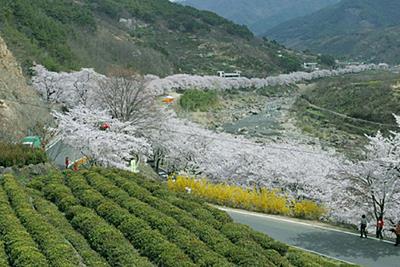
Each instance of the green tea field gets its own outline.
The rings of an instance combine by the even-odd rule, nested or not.
[[[41,177],[34,177],[26,186],[15,177],[8,174],[1,177],[0,196],[0,266],[91,266],[95,267],[108,266],[219,266],[339,266],[341,264],[291,248],[245,226],[233,222],[229,215],[189,195],[169,191],[165,184],[123,171],[107,169],[93,169],[77,172],[57,172]]]

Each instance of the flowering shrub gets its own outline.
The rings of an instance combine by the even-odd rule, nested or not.
[[[204,180],[195,180],[197,179],[182,176],[178,176],[176,180],[168,179],[168,185],[169,189],[179,192],[183,192],[187,189],[190,188],[193,194],[201,197],[206,200],[219,205],[225,205],[231,207],[257,211],[271,214],[290,215],[303,218],[312,219],[317,219],[323,215],[325,211],[322,207],[313,202],[308,200],[299,202],[294,201],[292,206],[288,197],[282,195],[277,191],[264,188],[260,189],[261,190],[244,188],[239,186],[223,184],[214,184]]]
[[[293,212],[296,217],[308,219],[318,219],[326,212],[324,208],[313,202],[309,200],[305,200],[298,202],[294,203]]]

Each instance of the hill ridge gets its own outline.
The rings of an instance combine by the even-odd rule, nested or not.
[[[381,62],[396,64],[400,63],[400,49],[397,44],[400,39],[400,25],[398,18],[400,15],[400,2],[395,0],[385,0],[381,1],[365,0],[344,0],[333,6],[325,8],[310,15],[292,20],[279,25],[265,33],[265,35],[283,43],[290,47],[303,50],[308,49],[314,52],[325,53],[378,63]]]

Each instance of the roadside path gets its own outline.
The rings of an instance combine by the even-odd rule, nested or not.
[[[317,110],[323,111],[334,115],[342,118],[347,119],[354,121],[370,124],[380,126],[392,127],[394,128],[398,126],[394,124],[378,123],[380,122],[378,122],[367,120],[362,119],[349,116],[345,114],[339,113],[332,110],[321,107],[314,104],[313,104],[303,97],[301,99],[306,102],[307,105]]]
[[[380,241],[373,238],[361,239],[357,234],[313,224],[269,215],[226,208],[220,208],[228,213],[236,222],[248,225],[254,229],[270,236],[275,239],[293,246],[307,250],[336,259],[369,267],[396,267],[400,266],[400,247],[394,247],[392,242],[386,241]]]

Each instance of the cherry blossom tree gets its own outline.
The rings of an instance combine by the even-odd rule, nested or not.
[[[44,100],[48,103],[53,104],[58,102],[62,93],[62,88],[58,85],[61,78],[57,73],[47,71],[46,68],[40,65],[36,65],[33,69],[35,75],[33,76],[32,81],[33,85],[37,90]]]
[[[73,82],[73,92],[76,99],[78,105],[82,105],[85,106],[88,104],[89,98],[94,95],[91,95],[93,87],[91,80],[96,78],[92,71],[86,70],[84,70],[80,76],[79,74]]]
[[[356,204],[361,205],[365,204],[372,209],[372,213],[376,220],[385,215],[390,218],[394,218],[398,216],[397,208],[400,204],[400,132],[391,132],[389,136],[385,137],[380,131],[374,136],[368,136],[369,143],[366,147],[366,158],[355,165],[349,172],[350,181],[349,190],[353,199]],[[397,122],[400,128],[400,117],[395,116]]]
[[[215,76],[200,76],[184,74],[177,74],[162,78],[152,75],[145,75],[141,80],[134,88],[144,88],[139,90],[135,89],[134,92],[144,92],[148,95],[159,96],[167,94],[172,91],[177,90],[186,90],[194,88],[208,90],[233,90],[251,88],[262,88],[268,86],[285,85],[327,77],[336,76],[351,73],[356,73],[377,68],[379,66],[372,64],[367,65],[349,66],[343,69],[331,70],[320,70],[309,73],[307,72],[296,72],[263,78],[254,78],[250,79],[245,77],[230,79],[223,78]],[[46,100],[67,103],[71,106],[76,105],[82,97],[78,95],[84,92],[84,96],[90,101],[96,101],[95,92],[99,91],[99,85],[104,85],[105,76],[97,73],[92,69],[83,69],[79,72],[65,73],[58,73],[47,71],[42,65],[38,65],[33,68],[35,75],[32,80],[34,86]],[[109,79],[105,84],[114,87],[118,79]],[[89,82],[84,82],[88,75],[90,76]],[[110,77],[121,76],[111,73]],[[136,84],[131,82],[130,87]]]
[[[268,86],[293,84],[303,81],[308,81],[320,78],[327,77],[336,76],[351,73],[358,73],[366,70],[377,69],[377,65],[370,64],[368,65],[349,66],[345,68],[334,70],[320,70],[309,73],[307,72],[297,72],[264,78],[254,78],[250,79],[245,77],[229,79],[215,76],[202,76],[183,74],[177,74],[160,79],[153,76],[147,86],[149,90],[159,95],[163,95],[175,90],[185,90],[193,88],[211,90],[219,90],[223,91],[228,90],[233,90],[249,88],[262,88]]]
[[[40,65],[36,65],[32,69],[34,73],[32,80],[33,87],[40,93],[45,101],[52,104],[57,103],[62,104],[69,108],[79,105],[91,106],[97,103],[94,92],[96,92],[98,82],[106,78],[105,76],[97,73],[92,69],[83,69],[77,72],[73,72],[69,73],[63,72],[58,73],[49,71],[44,67]]]
[[[150,145],[146,139],[142,137],[136,128],[130,122],[122,122],[117,119],[113,119],[107,111],[92,109],[82,106],[78,106],[65,113],[53,112],[58,124],[58,129],[63,141],[79,151],[93,163],[99,164],[105,166],[111,166],[126,169],[128,161],[135,155],[142,155],[147,157],[152,154]],[[105,131],[100,128],[103,123],[107,123],[109,126]]]
[[[145,128],[154,127],[154,123],[159,122],[159,109],[155,104],[155,95],[148,91],[146,87],[146,79],[128,70],[118,69],[110,73],[110,77],[105,79],[99,80],[98,85],[98,89],[96,94],[96,98],[100,107],[108,110],[113,117],[126,122],[128,121],[137,127]]]
[[[215,133],[190,122],[171,116],[166,120],[162,134],[156,139],[163,144],[167,150],[166,163],[170,163],[170,168],[177,170],[183,170],[188,173],[203,176],[215,181],[228,181],[239,184],[252,186],[256,185],[274,188],[283,188],[295,196],[304,196],[329,203],[335,189],[340,186],[340,181],[331,178],[339,174],[344,160],[332,151],[326,151],[314,146],[283,143],[272,143],[258,144],[243,137],[222,133]]]

